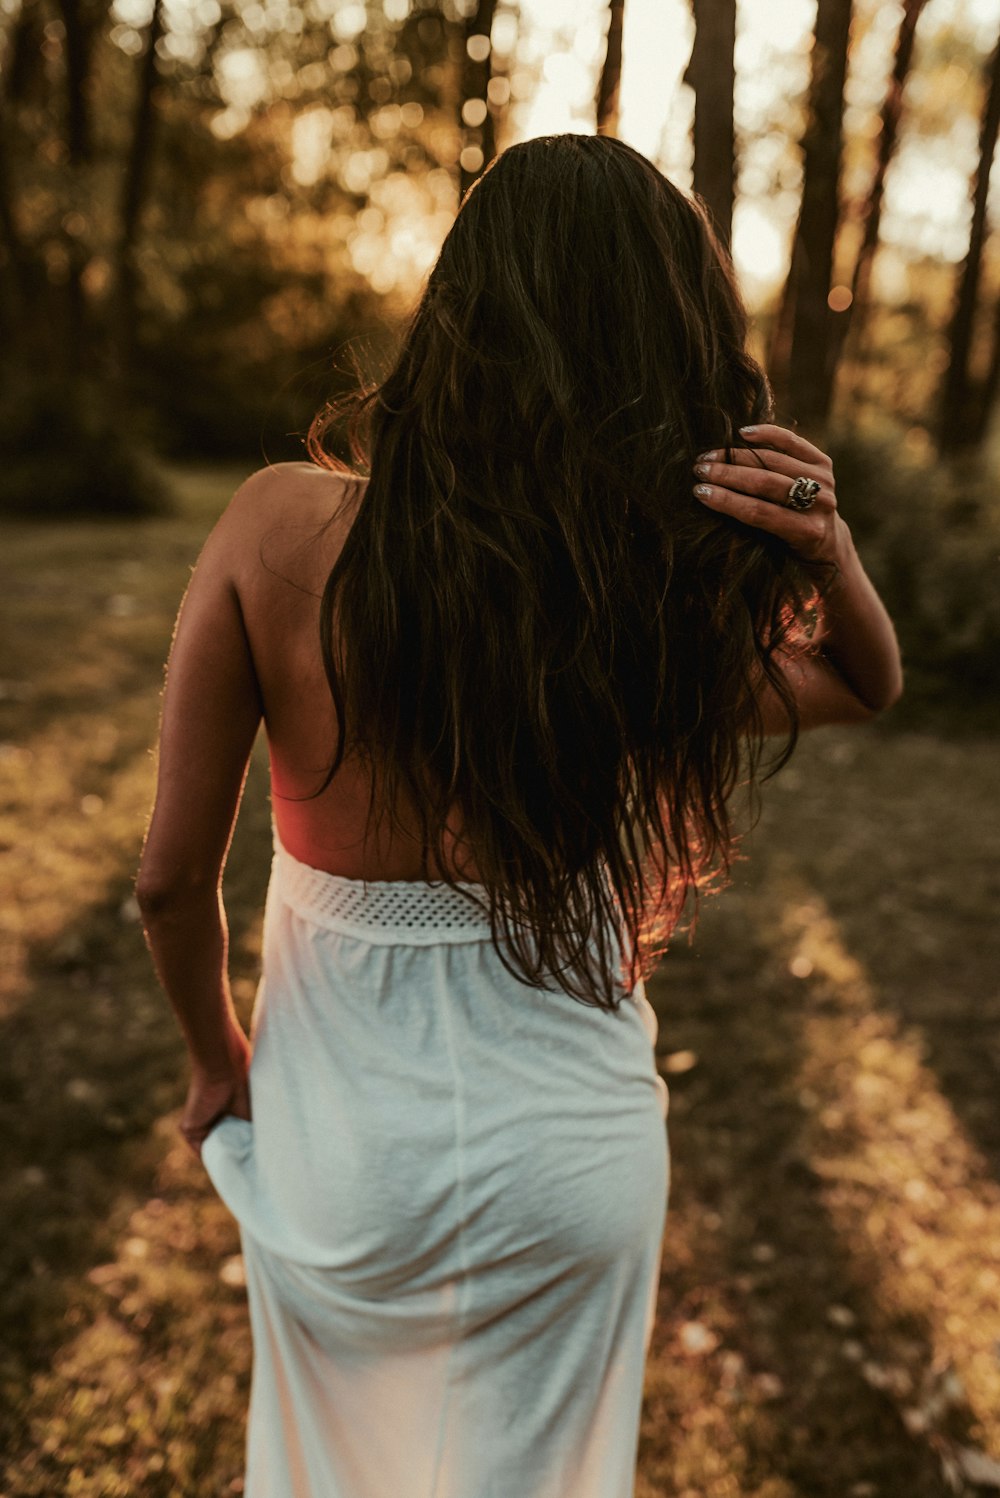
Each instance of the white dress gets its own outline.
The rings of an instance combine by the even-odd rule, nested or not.
[[[251,1122],[224,1116],[205,1140],[202,1157],[211,1180],[240,1225],[254,1349],[244,1498],[632,1498],[645,1363],[653,1323],[669,1182],[666,1087],[654,1064],[657,1019],[641,987],[614,1013],[584,1006],[559,989],[530,989],[505,971],[490,940],[488,921],[461,893],[439,884],[353,881],[293,859],[276,838],[265,912],[262,971],[252,1019]]]

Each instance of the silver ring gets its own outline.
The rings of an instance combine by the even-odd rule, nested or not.
[[[795,478],[790,487],[786,499],[786,506],[800,512],[805,511],[812,507],[820,490],[820,485],[818,481],[800,476]]]

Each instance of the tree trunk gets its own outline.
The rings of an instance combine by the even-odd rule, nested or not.
[[[28,261],[16,216],[4,130],[5,122],[0,120],[0,329],[8,349],[16,340],[25,320],[29,316],[30,276]]]
[[[14,120],[21,109],[40,115],[49,112],[49,88],[42,48],[46,15],[40,0],[24,0],[7,34],[0,80],[0,336],[4,342],[0,376],[20,378],[25,369],[57,369],[66,363],[62,290],[53,286],[45,262],[20,212],[18,159],[22,153],[14,132]]]
[[[619,124],[623,29],[625,0],[609,0],[609,16],[605,58],[599,80],[596,98],[596,130],[599,135],[617,136]]]
[[[82,206],[89,198],[89,186],[85,174],[92,157],[92,130],[88,91],[94,22],[83,14],[80,0],[57,0],[57,8],[64,30],[65,136],[69,173],[74,201]],[[85,364],[87,298],[84,291],[83,275],[89,256],[78,231],[71,231],[64,225],[56,237],[64,256],[65,272],[56,288],[52,303],[53,331],[57,361],[65,377],[71,381],[79,378]]]
[[[994,301],[991,337],[991,349],[988,367],[975,401],[973,418],[970,436],[972,445],[979,446],[984,441],[1000,392],[1000,292]]]
[[[42,49],[44,19],[40,0],[22,0],[22,4],[12,28],[12,32],[6,48],[5,73],[2,80],[4,96],[9,103],[22,103],[44,86],[44,61]]]
[[[881,125],[876,163],[872,181],[861,215],[862,235],[850,287],[852,298],[848,307],[837,315],[835,326],[835,366],[851,327],[858,334],[863,328],[868,309],[871,268],[878,245],[886,176],[896,148],[902,111],[903,95],[913,56],[916,27],[927,0],[905,0],[897,38],[892,71],[881,113]]]
[[[138,89],[119,205],[112,315],[112,351],[115,380],[124,389],[132,366],[136,337],[136,301],[137,281],[134,256],[141,214],[145,201],[155,124],[153,94],[157,75],[156,46],[163,30],[163,0],[155,0],[138,71]]]
[[[831,312],[828,301],[840,207],[839,195],[844,97],[853,0],[819,0],[809,95],[809,118],[803,145],[803,191],[785,295],[791,331],[786,361],[780,348],[772,346],[771,377],[779,407],[784,407],[785,417],[821,434],[829,413],[835,370]]]
[[[800,273],[800,245],[797,233],[793,236],[789,268],[770,330],[767,362],[769,374],[777,405],[783,408],[792,338],[795,297],[794,293]]]
[[[87,96],[87,82],[89,69],[91,34],[81,14],[79,0],[58,0],[58,8],[65,32],[66,134],[68,157],[71,168],[80,166],[89,159],[91,152],[90,114]]]
[[[684,80],[694,91],[694,190],[707,206],[716,233],[727,248],[731,245],[735,165],[734,116],[736,0],[692,0],[695,29],[694,43]]]
[[[971,373],[971,357],[976,307],[986,232],[986,210],[990,176],[1000,125],[1000,43],[1000,38],[986,67],[986,96],[981,125],[978,158],[972,182],[973,211],[968,250],[960,269],[955,304],[948,331],[949,362],[942,385],[939,411],[938,440],[941,453],[952,453],[975,443],[977,423],[974,419],[976,402]]]
[[[460,94],[460,133],[464,151],[479,149],[483,160],[473,168],[467,164],[468,159],[460,160],[459,198],[461,203],[469,186],[478,177],[495,154],[494,124],[488,97],[488,89],[492,66],[492,49],[489,43],[497,0],[478,0],[475,11],[466,22],[463,66]],[[470,112],[473,119],[482,114],[480,122],[470,124],[468,116]],[[477,54],[481,49],[486,53],[481,57]]]

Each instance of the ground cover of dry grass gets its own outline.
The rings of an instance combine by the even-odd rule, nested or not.
[[[659,1063],[671,1089],[672,1182],[659,1311],[648,1368],[636,1498],[928,1498],[1000,1487],[1000,935],[997,922],[1000,760],[995,743],[893,731],[891,719],[870,728],[814,732],[765,793],[765,811],[726,892],[706,904],[693,946],[677,942],[649,988],[660,1017]],[[202,539],[240,474],[189,470],[173,474],[182,505],[175,519],[7,527],[0,605],[0,846],[7,888],[0,924],[0,1498],[196,1498],[240,1492],[250,1348],[236,1227],[175,1132],[185,1082],[182,1045],[146,955],[130,890],[150,796],[162,664],[177,603]],[[259,743],[226,879],[235,996],[248,1019],[259,958],[260,915],[270,853],[265,760]]]

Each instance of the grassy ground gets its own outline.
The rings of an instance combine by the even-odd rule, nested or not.
[[[659,1061],[671,1089],[672,1186],[659,1311],[648,1368],[637,1498],[928,1498],[1000,1484],[1000,1031],[997,826],[1000,761],[995,744],[891,732],[891,725],[813,733],[765,794],[765,812],[728,891],[706,904],[694,944],[677,943],[649,990],[661,1018]],[[183,1050],[144,947],[130,888],[150,799],[161,671],[175,608],[203,536],[240,474],[179,474],[181,518],[140,523],[7,527],[0,676],[0,848],[10,887],[0,926],[0,1497],[198,1498],[239,1492],[251,1351],[235,1226],[175,1133],[184,1086]],[[264,758],[259,744],[226,880],[235,993],[246,1019],[252,1002],[270,844]]]

